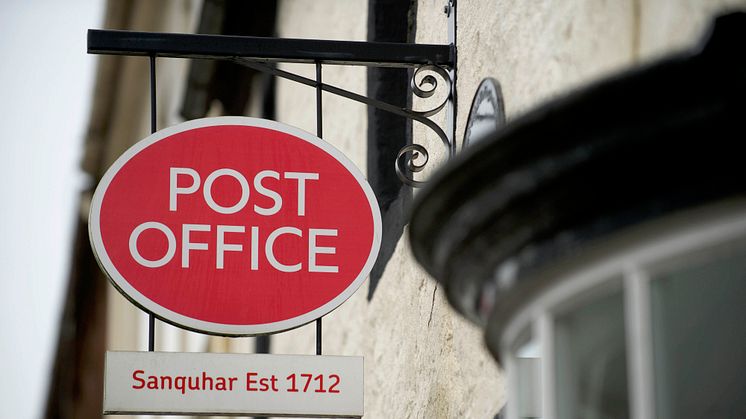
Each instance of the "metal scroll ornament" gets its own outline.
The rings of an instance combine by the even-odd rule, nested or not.
[[[412,92],[420,98],[431,98],[439,88],[439,78],[443,80],[447,93],[442,101],[436,106],[430,109],[419,111],[398,106],[359,94],[271,66],[243,58],[233,57],[228,60],[249,68],[306,85],[312,87],[317,87],[324,91],[397,115],[419,122],[428,127],[437,134],[448,151],[451,158],[455,153],[455,145],[441,127],[435,122],[428,118],[443,110],[453,97],[453,84],[449,71],[442,67],[434,65],[426,65],[419,67],[414,71],[411,81]],[[423,171],[429,159],[429,154],[423,145],[411,144],[402,148],[399,152],[394,166],[399,179],[404,183],[413,187],[422,187],[425,182],[415,180],[411,174]]]
[[[438,88],[438,78],[443,80],[448,93],[438,105],[430,109],[421,111],[406,109],[402,109],[403,115],[425,125],[435,132],[449,152],[449,157],[452,157],[455,151],[447,135],[440,126],[429,118],[443,110],[452,98],[452,82],[448,71],[441,67],[433,65],[426,65],[415,69],[411,81],[411,86],[413,94],[421,98],[430,98],[435,94]],[[423,171],[430,158],[426,148],[419,144],[412,144],[403,147],[399,152],[395,164],[395,168],[397,175],[402,182],[413,187],[422,187],[426,182],[414,180],[413,174]],[[435,77],[433,73],[439,76]]]
[[[429,154],[424,146],[417,144],[412,144],[404,147],[399,151],[396,162],[395,169],[398,176],[403,183],[413,187],[420,187],[424,186],[425,182],[415,180],[413,177],[409,178],[401,167],[402,162],[405,162],[410,173],[415,173],[423,171],[429,159]],[[420,159],[421,163],[417,163]]]

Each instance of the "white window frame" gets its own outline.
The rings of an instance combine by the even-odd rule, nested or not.
[[[541,372],[540,394],[542,406],[542,419],[555,419],[556,402],[554,336],[554,325],[557,314],[566,312],[592,299],[589,293],[602,292],[621,277],[625,308],[625,334],[631,419],[655,419],[655,411],[650,292],[650,283],[657,266],[695,253],[699,253],[746,237],[746,200],[738,200],[680,214],[650,223],[620,242],[625,244],[614,243],[602,251],[603,256],[590,261],[579,259],[572,268],[567,269],[553,281],[553,285],[529,302],[510,319],[501,337],[500,346],[505,361],[508,383],[507,419],[519,419],[518,412],[510,404],[517,399],[515,391],[516,342],[528,332],[539,344]]]

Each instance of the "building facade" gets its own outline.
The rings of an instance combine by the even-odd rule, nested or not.
[[[448,151],[434,133],[422,125],[384,115],[339,96],[323,94],[323,138],[347,155],[368,177],[378,197],[384,221],[384,240],[379,260],[369,280],[353,297],[323,319],[323,354],[365,356],[365,413],[370,418],[493,418],[503,410],[507,394],[505,375],[484,344],[483,331],[452,310],[441,287],[414,261],[406,232],[413,190],[399,182],[393,170],[397,149],[409,143],[421,144],[428,149],[431,160],[417,178],[426,181],[448,158]],[[706,0],[552,1],[534,2],[477,0],[456,4],[457,81],[456,139],[460,147],[466,125],[469,103],[483,77],[494,77],[501,84],[508,122],[545,102],[634,65],[643,65],[661,56],[694,45],[714,16],[730,8],[746,7],[745,1]],[[91,253],[86,230],[90,194],[106,169],[124,150],[150,133],[149,63],[147,57],[102,57],[99,66],[83,166],[92,179],[91,190],[82,196],[75,255],[47,412],[53,417],[93,417],[101,413],[104,350],[148,350],[148,318],[108,284]],[[447,2],[443,1],[291,1],[263,2],[261,6],[227,1],[165,1],[161,2],[110,0],[104,28],[160,32],[192,32],[321,39],[368,40],[448,44]],[[164,128],[192,118],[223,115],[247,115],[273,119],[312,132],[316,132],[315,90],[290,81],[277,79],[224,63],[161,58],[157,59],[157,128]],[[196,334],[156,321],[155,344],[157,351],[315,353],[315,328],[312,324],[268,338],[222,338]],[[409,90],[411,71],[325,65],[322,78],[326,83],[403,106],[425,109],[442,98],[414,99]],[[281,64],[281,69],[314,78],[313,64]],[[443,124],[444,115],[436,114],[433,119]]]

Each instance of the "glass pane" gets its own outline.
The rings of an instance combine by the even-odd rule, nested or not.
[[[541,363],[539,355],[539,349],[538,342],[532,339],[527,342],[518,349],[515,354],[516,381],[517,405],[517,411],[519,418],[541,418],[541,397],[540,374]]]
[[[557,411],[559,419],[590,419],[629,418],[628,403],[627,374],[623,293],[618,292],[591,301],[563,315],[556,317],[555,336]]]
[[[655,277],[651,285],[656,409],[658,418],[746,418],[746,252],[741,248],[709,255],[685,268]]]

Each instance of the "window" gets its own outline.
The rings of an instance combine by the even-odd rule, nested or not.
[[[746,254],[746,242],[713,251],[687,257],[688,264],[656,274],[651,282],[652,331],[656,416],[661,419],[691,417],[746,417],[746,358],[743,353],[746,346]]]
[[[526,341],[517,349],[514,363],[516,371],[514,384],[516,388],[518,416],[522,418],[541,418],[541,394],[540,357],[538,343],[535,339],[528,337]]]
[[[629,417],[627,385],[627,367],[625,341],[624,299],[621,291],[617,291],[612,294],[594,299],[555,318],[555,354],[557,401],[557,417],[563,419],[584,419],[625,418]]]
[[[613,249],[600,259],[589,261],[552,282],[552,286],[536,296],[510,320],[502,335],[507,370],[511,388],[507,408],[508,418],[567,419],[721,417],[746,417],[746,328],[743,323],[746,318],[746,215],[742,212],[715,212],[702,219],[683,217],[637,235],[636,244]]]

